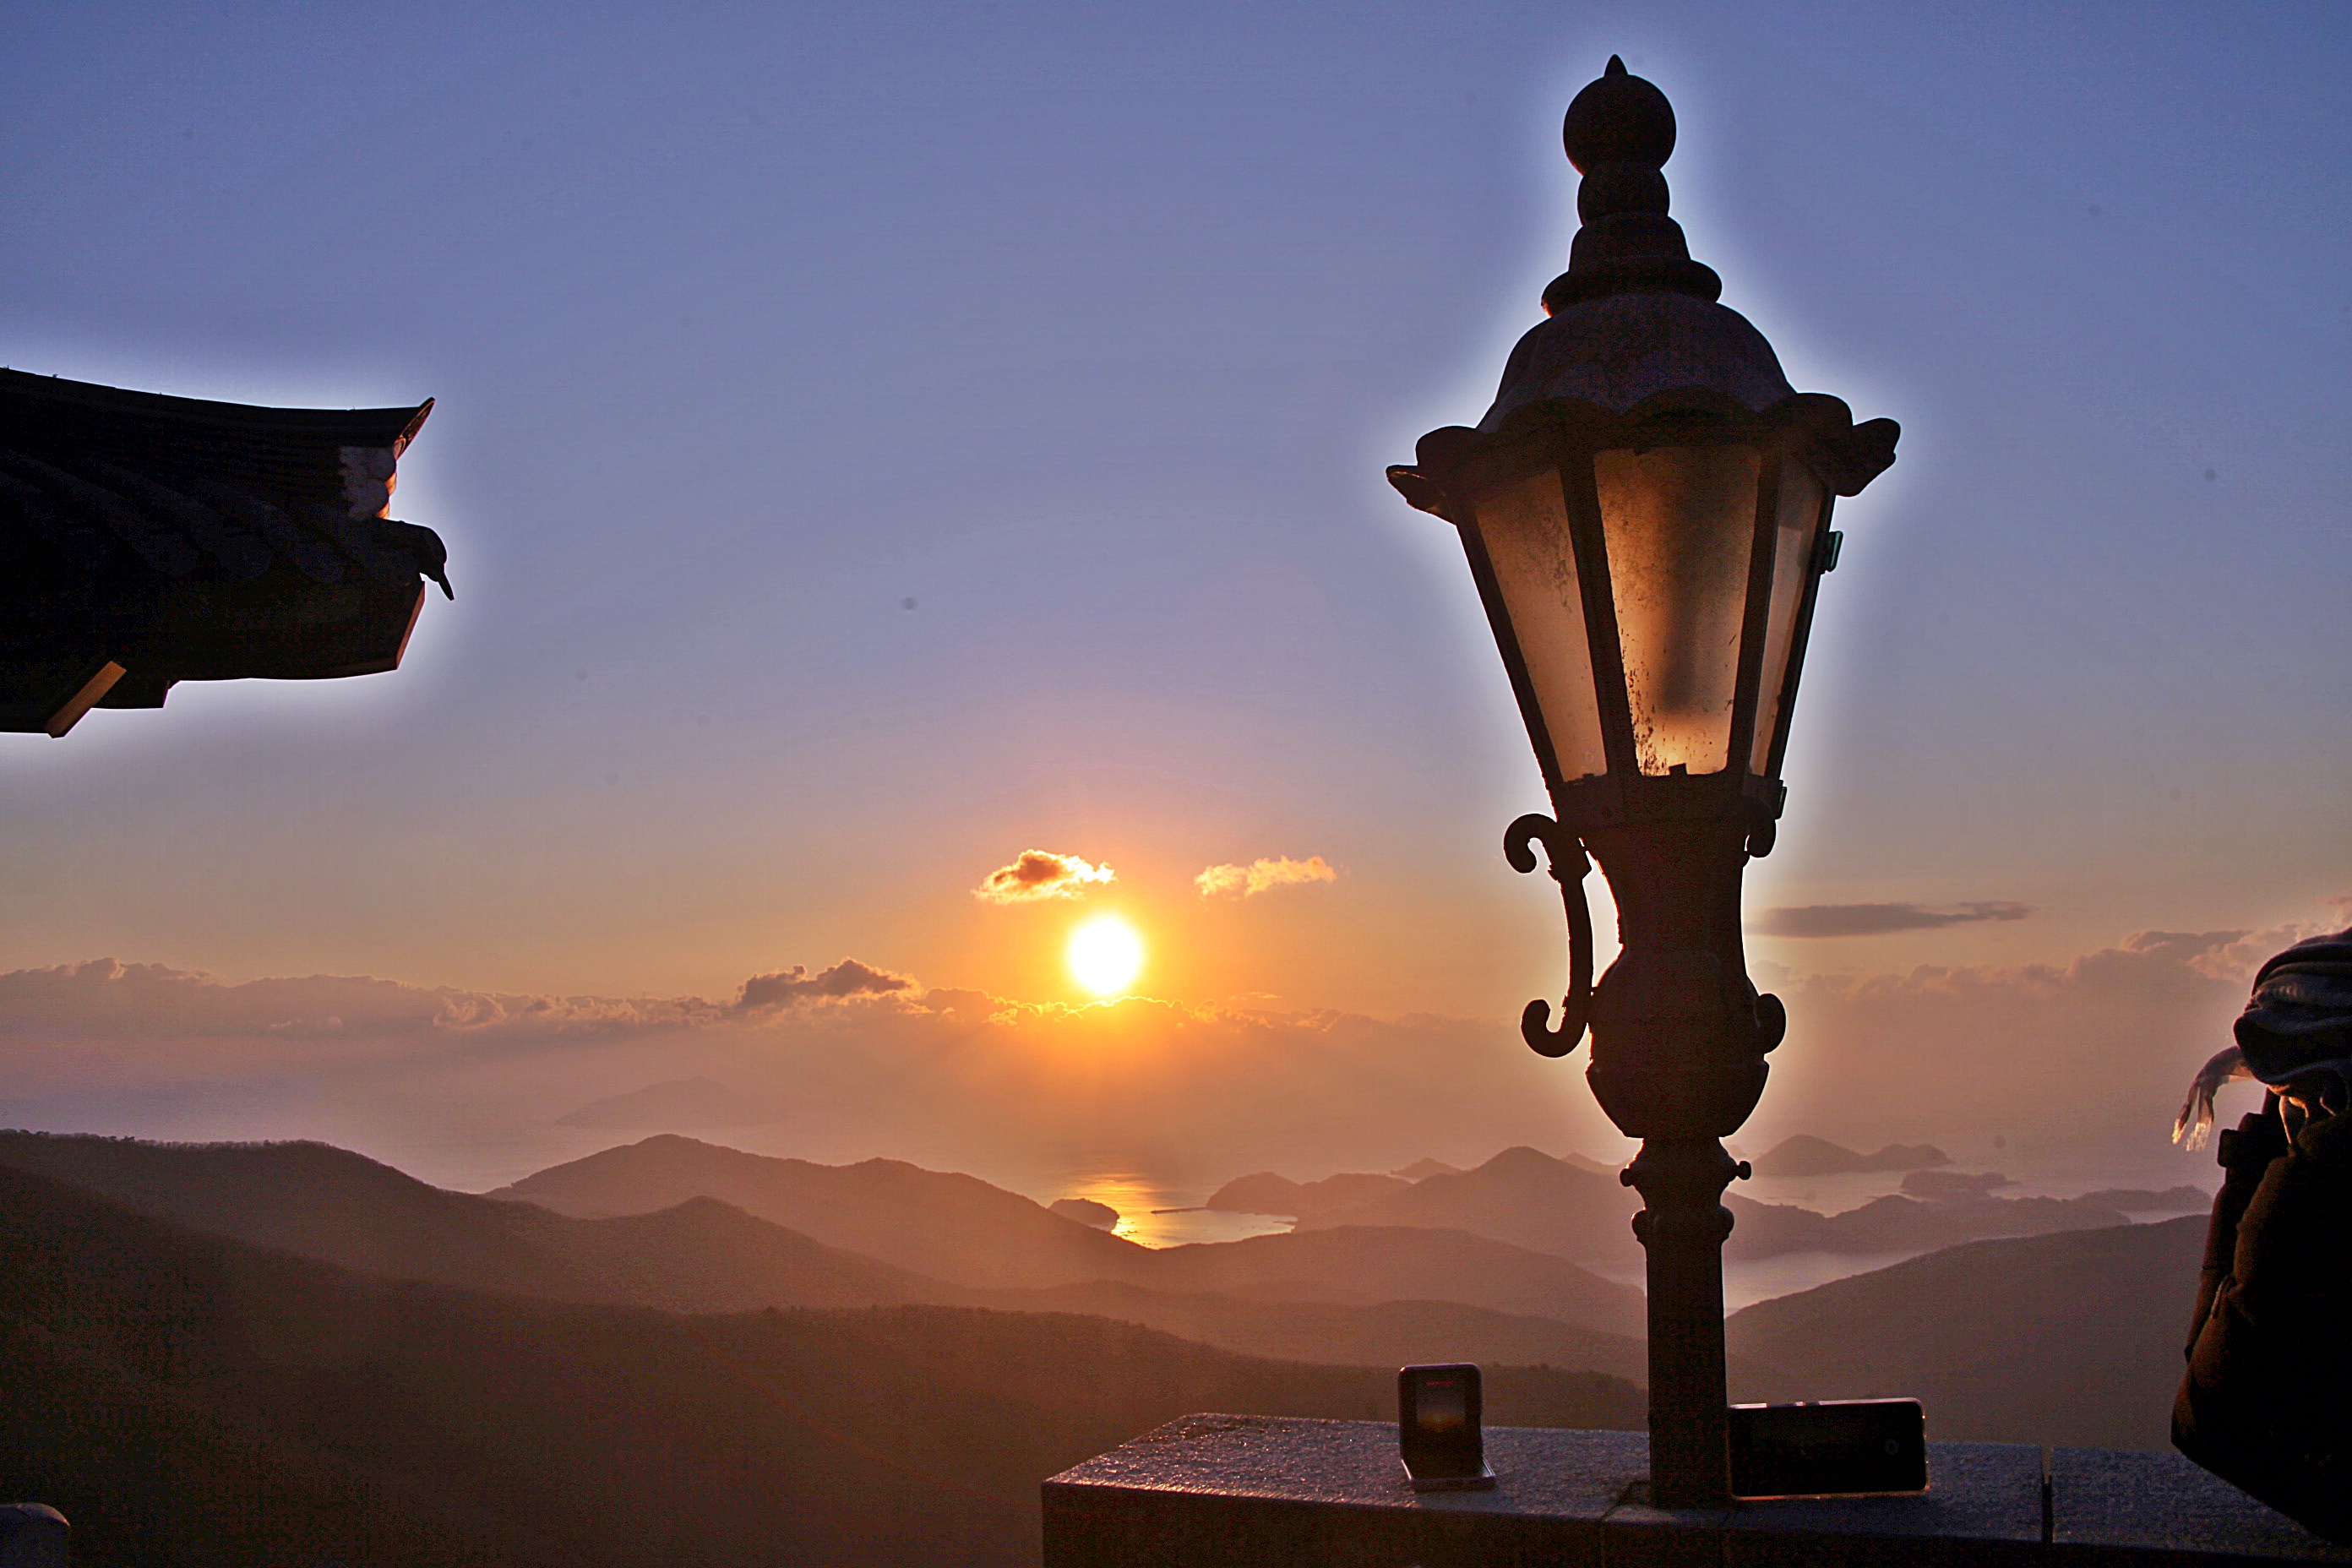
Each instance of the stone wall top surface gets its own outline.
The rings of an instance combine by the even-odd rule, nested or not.
[[[1118,1568],[1118,1564],[1293,1563],[1429,1564],[1444,1562],[1812,1563],[2068,1563],[2143,1568],[2262,1562],[2352,1561],[2352,1550],[2333,1547],[2177,1455],[2056,1449],[1996,1444],[1930,1444],[1928,1492],[1909,1496],[1744,1501],[1712,1510],[1661,1510],[1646,1505],[1647,1436],[1635,1432],[1490,1427],[1486,1436],[1494,1490],[1414,1493],[1399,1465],[1393,1425],[1206,1414],[1175,1420],[1045,1482],[1048,1568]]]

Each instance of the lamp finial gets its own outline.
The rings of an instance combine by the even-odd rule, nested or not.
[[[1669,216],[1669,190],[1660,168],[1675,151],[1675,123],[1671,103],[1655,85],[1627,71],[1621,58],[1612,55],[1602,76],[1581,89],[1566,111],[1562,141],[1571,164],[1583,175],[1577,199],[1581,226],[1574,242],[1570,270],[1547,287],[1542,303],[1552,315],[1576,301],[1616,293],[1663,290],[1714,300],[1720,295],[1721,281],[1712,269],[1692,260],[1679,225]]]

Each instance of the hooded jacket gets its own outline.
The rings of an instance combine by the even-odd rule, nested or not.
[[[2174,1406],[2173,1442],[2190,1459],[2334,1542],[2352,1543],[2352,1369],[2339,1345],[2352,1317],[2352,931],[2298,943],[2264,964],[2234,1033],[2237,1043],[2200,1070],[2181,1124],[2209,1118],[2212,1089],[2231,1076],[2253,1077],[2273,1089],[2263,1110],[2222,1135],[2219,1155],[2228,1175],[2214,1205],[2187,1349],[2188,1367]]]

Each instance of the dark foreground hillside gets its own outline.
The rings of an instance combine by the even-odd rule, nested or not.
[[[1197,1408],[1360,1417],[1391,1413],[1391,1372],[1257,1361],[1105,1320],[936,1307],[684,1317],[387,1281],[181,1229],[37,1175],[0,1170],[0,1494],[52,1500],[73,1517],[81,1564],[620,1564],[1026,1563],[1036,1558],[1035,1483],[1045,1475],[1171,1416]],[[1642,1415],[1632,1385],[1601,1375],[1498,1367],[1490,1373],[1489,1419],[1519,1424],[1628,1426]]]
[[[1996,1441],[2128,1448],[2165,1448],[2207,1222],[2193,1216],[2161,1223],[1969,1244],[1747,1308],[1729,1317],[1727,1332],[1732,1356],[1780,1370],[1744,1388],[1735,1369],[1735,1397],[1817,1398],[1918,1395],[1926,1405],[1930,1439]]]

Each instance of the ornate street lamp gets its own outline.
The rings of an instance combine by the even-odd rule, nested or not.
[[[1785,790],[1779,778],[1818,581],[1835,563],[1839,535],[1828,530],[1832,495],[1854,495],[1892,462],[1898,426],[1884,418],[1855,426],[1840,399],[1793,392],[1764,337],[1718,299],[1720,279],[1690,257],[1660,169],[1675,147],[1674,114],[1663,93],[1614,59],[1568,109],[1563,141],[1582,179],[1570,268],[1544,290],[1546,315],[1514,348],[1496,402],[1476,428],[1445,427],[1421,439],[1414,466],[1388,471],[1406,500],[1456,524],[1555,809],[1512,822],[1504,847],[1515,869],[1532,872],[1538,841],[1563,891],[1570,935],[1570,989],[1556,1030],[1544,1001],[1528,1005],[1521,1032],[1538,1053],[1564,1057],[1591,1029],[1589,1082],[1612,1121],[1643,1145],[1623,1177],[1645,1203],[1633,1226],[1646,1251],[1653,1483],[1660,1505],[1704,1505],[1727,1493],[1721,1247],[1732,1226],[1722,1189],[1745,1173],[1720,1145],[1757,1105],[1786,1016],[1777,998],[1757,994],[1745,971],[1738,896],[1745,860],[1769,851]],[[1598,859],[1618,906],[1622,952],[1595,986],[1582,877]]]

